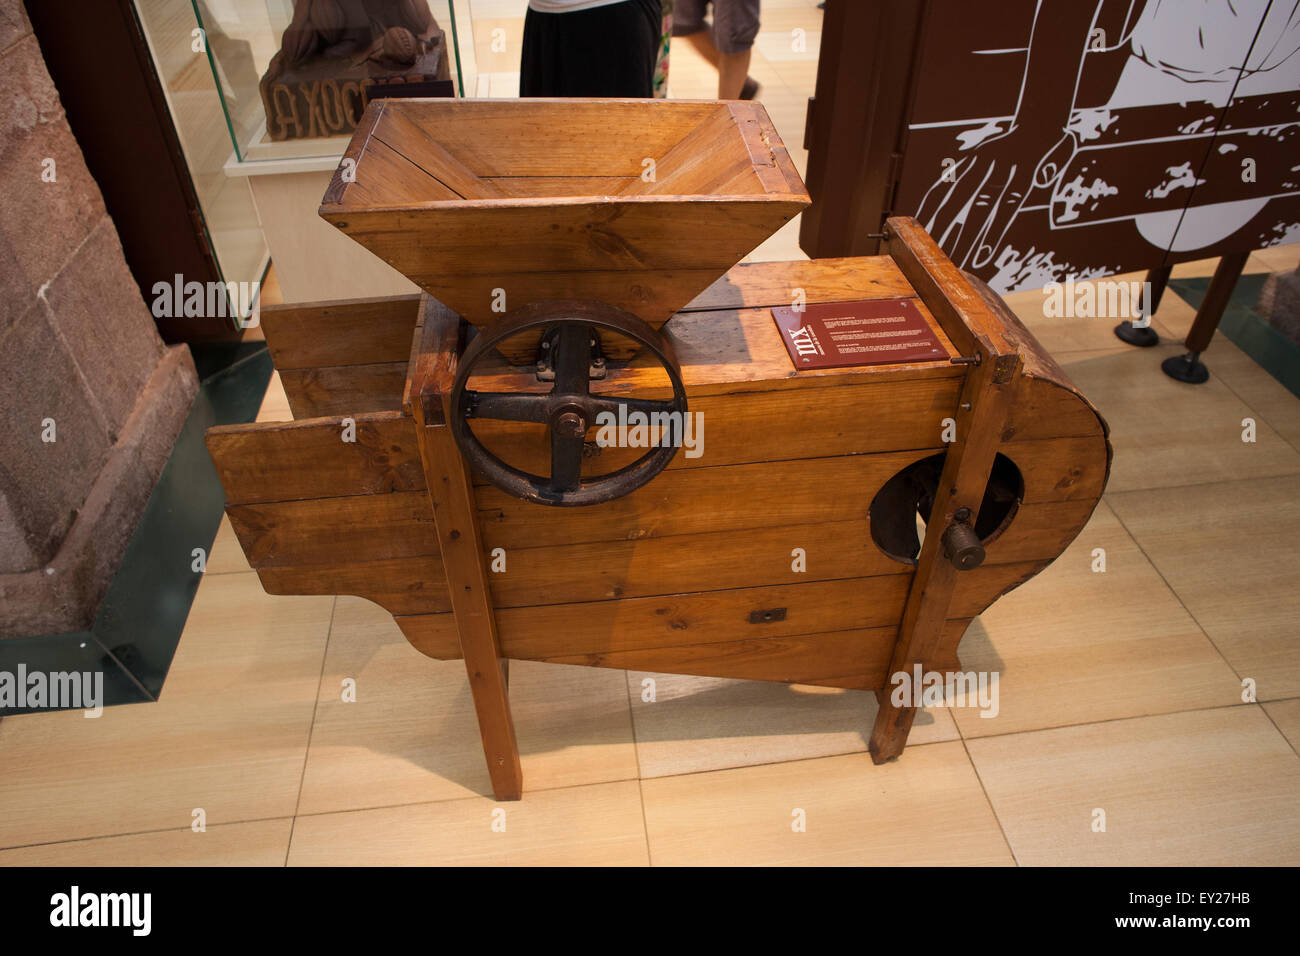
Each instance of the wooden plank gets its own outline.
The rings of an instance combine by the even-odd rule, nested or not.
[[[280,379],[295,419],[358,415],[370,412],[400,410],[407,367],[406,361],[390,363],[286,370],[280,373]]]
[[[261,323],[275,367],[280,370],[389,363],[404,360],[416,320],[420,295],[414,294],[379,298],[325,301],[293,305],[270,305],[261,308]]]
[[[755,101],[735,101],[727,103],[750,159],[750,174],[758,180],[763,190],[769,194],[784,193],[802,193],[806,191],[788,154],[780,136],[763,106]]]
[[[347,195],[347,202],[369,208],[390,204],[394,195],[401,195],[406,203],[416,203],[461,200],[463,196],[381,137],[383,119],[369,139],[357,168],[357,177]]]
[[[393,618],[411,645],[425,655],[438,660],[458,660],[462,657],[459,637],[454,614],[449,613],[441,615],[427,614],[414,617],[397,615]]]
[[[545,176],[560,171],[573,176],[639,176],[643,156],[660,156],[710,114],[726,107],[712,102],[625,100],[576,101],[532,98],[523,101],[389,100],[417,123],[436,132],[441,145],[478,176]]]
[[[407,107],[401,100],[392,100],[377,124],[372,139],[381,141],[440,183],[450,195],[444,198],[504,198],[509,194],[493,184],[482,179],[463,164],[429,134],[423,126],[411,118]],[[387,181],[383,186],[390,191],[395,184]],[[366,168],[367,176],[372,175],[373,170]]]
[[[237,505],[226,509],[250,565],[258,569],[266,567],[338,564],[344,560],[375,561],[439,553],[425,492],[415,491],[347,497]]]
[[[690,448],[679,452],[668,466],[673,469],[706,467],[772,460],[831,457],[900,450],[919,443],[941,444],[944,418],[955,414],[961,384],[958,378],[935,378],[883,384],[854,385],[808,390],[795,416],[788,392],[737,392],[723,395],[692,397],[690,411],[703,426],[697,438],[699,457],[689,457]],[[472,426],[485,448],[515,467],[542,474],[549,466],[549,437],[544,425],[482,420]],[[583,476],[605,475],[634,462],[648,450],[643,447],[606,447],[583,462]],[[657,389],[637,393],[647,397],[670,397],[670,391]],[[595,442],[599,430],[592,428],[587,439]]]
[[[623,192],[645,195],[717,195],[733,192],[758,194],[764,192],[763,185],[755,174],[750,152],[735,147],[744,140],[730,109],[723,109],[712,114],[656,160],[654,182],[643,182],[639,177],[628,185]],[[784,192],[784,180],[779,183]]]
[[[350,192],[356,184],[354,174],[383,109],[384,105],[382,101],[375,101],[367,106],[341,159],[332,176],[322,200],[322,206],[340,206],[347,203]]]
[[[924,457],[924,453],[900,453],[706,468],[670,469],[630,495],[603,504],[580,508],[543,508],[515,499],[491,486],[476,489],[486,547],[520,548],[614,540],[631,541],[671,535],[861,519],[867,513],[874,490],[916,457]]]
[[[891,477],[912,462],[945,449],[940,447],[892,453],[735,465],[712,468],[679,468],[666,470],[652,482],[628,496],[600,505],[579,509],[544,509],[515,499],[489,485],[476,489],[487,546],[509,549],[599,541],[623,540],[749,527],[773,527],[859,519],[865,514],[876,491]],[[1025,477],[1025,505],[1072,500],[1097,500],[1105,478],[1105,459],[1098,460],[1099,438],[1023,442],[1015,446],[1015,460]],[[973,506],[978,509],[984,486],[982,482]],[[846,489],[860,489],[860,494],[846,494]]]
[[[590,197],[570,200],[552,198],[472,201],[411,209],[321,210],[327,219],[475,325],[487,325],[495,319],[493,289],[506,289],[507,308],[546,298],[595,298],[630,311],[657,327],[801,210],[803,201],[763,197],[672,204],[672,216],[665,213],[666,204],[635,197],[617,203]],[[621,274],[641,272],[641,279]]]
[[[423,490],[424,478],[413,421],[398,412],[377,412],[354,417],[354,441],[346,441],[347,434],[339,419],[309,419],[287,423],[254,423],[212,427],[207,433],[206,441],[229,505]]]
[[[1017,351],[1017,343],[1007,335],[1006,326],[976,291],[963,272],[948,259],[915,219],[908,217],[891,217],[886,224],[886,249],[904,275],[944,328],[952,342],[968,357],[979,349],[986,359],[996,356],[1008,356]]]
[[[452,611],[440,555],[432,554],[365,562],[354,561],[342,554],[335,564],[296,566],[265,566],[257,571],[266,593],[288,595],[354,595],[374,602],[393,614],[438,614]]]
[[[495,608],[583,602],[908,573],[913,569],[882,554],[871,539],[867,520],[861,520],[727,531],[508,550],[503,573],[491,574],[493,601]],[[353,594],[371,599],[396,614],[438,613],[450,609],[434,536],[425,534],[407,541],[403,550],[418,552],[387,559],[378,556],[392,552],[390,541],[361,537],[352,541],[347,554],[337,554],[333,512],[326,501],[310,516],[297,509],[262,509],[261,517],[274,531],[251,532],[241,511],[235,514],[254,554],[265,554],[274,539],[275,563],[258,566],[264,585],[271,594]],[[963,574],[954,604],[962,604],[972,616],[982,611],[1004,590],[1053,560],[1084,525],[1095,503],[1076,500],[1021,507],[1008,529],[988,546],[988,559],[980,568]],[[394,520],[387,508],[377,504],[371,517],[354,519],[381,530]],[[794,571],[792,552],[795,547],[805,550],[805,572]]]
[[[944,360],[842,368],[795,370],[768,308],[748,308],[739,310],[678,313],[663,330],[674,348],[692,402],[701,396],[750,391],[783,391],[851,383],[868,384],[927,378],[962,378],[964,368]],[[629,364],[613,371],[599,387],[602,392],[638,395],[667,387],[660,365],[647,355],[640,355]],[[489,390],[537,390],[538,384],[532,371],[510,367],[504,360],[495,363],[485,360],[474,370],[473,387]],[[957,354],[922,302],[912,300],[951,356]],[[536,353],[530,352],[526,362],[531,362]]]
[[[916,297],[916,292],[889,255],[868,257],[770,262],[741,263],[735,266],[692,300],[683,311],[709,311],[760,307],[791,306],[796,289],[803,289],[807,303],[816,303]]]
[[[411,387],[428,493],[461,649],[474,702],[494,796],[499,800],[518,800],[522,795],[522,777],[519,754],[507,693],[507,674],[497,632],[485,554],[469,472],[446,422],[447,398],[456,359],[455,344],[459,338],[460,319],[446,310],[424,310],[422,328],[425,343],[438,354],[423,349]]]
[[[624,599],[617,602],[593,602],[500,609],[495,613],[503,655],[510,658],[544,660],[557,656],[696,644],[888,626],[897,623],[911,576],[895,574],[866,578]],[[785,607],[785,619],[751,624],[750,614]],[[406,626],[419,626],[413,616]]]
[[[440,275],[428,281],[437,285],[437,298],[459,314],[479,317],[480,324],[498,316],[490,312],[498,289],[504,290],[506,308],[548,299],[592,299],[616,305],[656,326],[662,326],[696,290],[714,279],[724,266],[677,270],[672,283],[664,282],[662,273],[657,270],[630,268],[626,269],[519,273]],[[540,331],[522,333],[501,345],[500,350],[511,364],[530,367],[536,362]],[[639,347],[620,337],[603,335],[602,346],[608,359],[620,362],[631,358]],[[679,285],[689,286],[689,292],[681,292]]]
[[[546,197],[612,196],[625,192],[631,185],[640,181],[639,177],[557,176],[522,176],[506,177],[487,177],[483,181],[510,195],[535,198]]]
[[[708,591],[890,574],[911,574],[912,568],[881,553],[871,540],[867,520],[859,520],[773,528],[747,528],[714,533],[690,534],[626,541],[608,541],[506,551],[504,572],[493,574],[492,585],[496,608],[563,603],[591,602],[695,591]],[[797,563],[793,551],[802,548],[802,561]]]
[[[666,673],[788,683],[827,684],[854,674],[853,686],[875,687],[882,683],[896,634],[895,626],[813,634],[771,637],[754,637],[729,641],[551,657],[548,662]]]

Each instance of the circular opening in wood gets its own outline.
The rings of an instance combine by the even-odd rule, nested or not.
[[[892,559],[911,565],[916,565],[947,454],[942,452],[911,463],[889,479],[872,500],[869,516],[871,535],[877,547]],[[974,529],[985,546],[1003,533],[1013,519],[1024,495],[1024,483],[1020,470],[1011,459],[998,452],[995,458]]]

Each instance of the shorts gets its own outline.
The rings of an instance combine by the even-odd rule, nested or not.
[[[760,0],[676,0],[673,12],[673,36],[680,37],[700,32],[708,27],[705,21],[706,8],[713,6],[712,34],[715,45],[722,54],[741,53],[751,48],[759,30],[760,20]]]

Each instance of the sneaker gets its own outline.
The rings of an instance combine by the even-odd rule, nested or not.
[[[747,77],[739,97],[742,100],[754,100],[761,87],[759,83],[753,77]]]

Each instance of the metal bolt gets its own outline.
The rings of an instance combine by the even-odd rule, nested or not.
[[[565,412],[559,416],[556,422],[556,428],[563,435],[570,437],[579,437],[585,434],[586,424],[582,416],[575,412]]]

